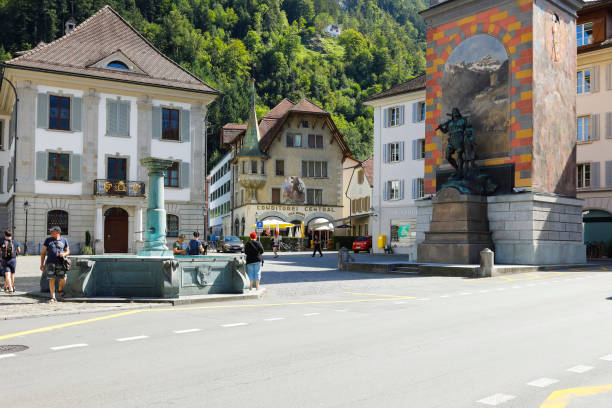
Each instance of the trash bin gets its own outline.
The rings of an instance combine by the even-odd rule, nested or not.
[[[386,235],[378,235],[378,239],[377,242],[378,248],[384,248],[386,244]]]

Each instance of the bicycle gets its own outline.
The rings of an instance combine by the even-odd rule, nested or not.
[[[279,250],[282,251],[297,251],[297,244],[295,243],[286,243],[281,241],[279,244]]]

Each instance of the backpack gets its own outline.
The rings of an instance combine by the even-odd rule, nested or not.
[[[189,243],[187,251],[189,255],[200,255],[200,248],[201,244],[199,240],[193,239],[189,241]]]
[[[2,245],[2,259],[10,259],[14,257],[14,245],[12,240],[4,239],[4,241]]]

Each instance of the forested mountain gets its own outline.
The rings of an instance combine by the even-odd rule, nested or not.
[[[258,112],[260,116],[285,97],[295,101],[305,96],[330,112],[357,157],[365,158],[372,153],[372,110],[360,102],[367,96],[406,80],[424,71],[425,27],[417,12],[425,8],[423,0],[0,0],[0,19],[3,23],[0,38],[2,58],[6,59],[17,51],[31,48],[41,41],[49,42],[62,35],[63,23],[72,15],[79,23],[108,3],[164,53],[223,93],[210,108],[208,119],[212,126],[209,148],[218,151],[218,131],[225,122],[245,122],[248,112],[248,83],[250,76],[256,79]],[[325,34],[323,29],[333,22],[339,24],[343,32],[335,39]]]

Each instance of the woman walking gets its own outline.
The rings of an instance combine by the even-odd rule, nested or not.
[[[261,267],[263,264],[263,260],[262,255],[264,251],[263,247],[259,241],[257,241],[257,235],[255,232],[251,232],[250,236],[250,240],[246,243],[245,248],[246,259],[248,276],[249,276],[250,284],[249,290],[253,290],[253,284],[255,282],[256,290],[259,290],[259,284],[261,276]]]

